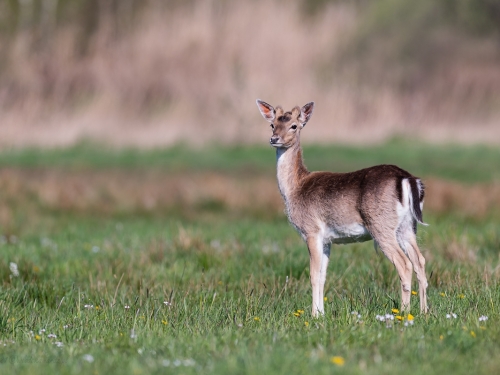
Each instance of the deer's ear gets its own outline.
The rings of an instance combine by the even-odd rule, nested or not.
[[[274,108],[272,106],[265,102],[257,98],[256,103],[262,116],[267,120],[267,121],[272,123],[274,121],[276,112]]]
[[[308,103],[301,108],[301,112],[299,118],[300,124],[301,122],[302,127],[306,125],[307,121],[308,122],[312,115],[314,107],[314,102],[309,102],[311,103]]]

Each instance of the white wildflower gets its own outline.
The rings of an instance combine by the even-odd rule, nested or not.
[[[171,302],[167,301],[162,302],[167,306],[171,306]]]
[[[130,309],[130,306],[129,305],[125,305],[124,308],[126,309]]]
[[[84,308],[89,309],[91,309],[95,306],[90,304],[86,304],[85,303]]]
[[[376,320],[383,322],[385,322],[386,319],[384,315],[376,315]]]
[[[9,268],[12,273],[11,277],[18,277],[20,275],[19,272],[17,264],[13,262],[10,262],[9,267]]]
[[[130,334],[130,338],[135,339],[137,338],[137,334],[136,334],[134,329],[132,329]]]
[[[487,321],[488,319],[488,317],[483,315],[484,316],[480,316],[479,319],[480,323],[482,321]]]
[[[58,337],[54,334],[50,334],[46,337],[51,338],[56,338]]]
[[[191,366],[195,366],[196,362],[193,359],[189,358],[190,359],[185,359],[183,362],[184,366],[188,367]]]
[[[92,248],[92,252],[94,253],[98,253],[100,250],[101,249],[97,246],[93,246]]]
[[[54,344],[58,347],[62,347],[63,345],[63,343],[58,341],[59,342],[54,342]]]
[[[94,357],[90,354],[87,354],[83,355],[82,359],[88,362],[91,363],[94,361]]]

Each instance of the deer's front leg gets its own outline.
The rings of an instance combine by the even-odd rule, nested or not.
[[[324,285],[326,278],[326,273],[329,257],[330,247],[323,244],[323,238],[318,235],[314,236],[308,237],[307,244],[310,256],[310,277],[312,289],[312,316],[316,317],[324,314],[324,304],[323,297]]]

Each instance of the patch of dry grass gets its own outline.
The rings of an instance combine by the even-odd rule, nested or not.
[[[67,212],[108,214],[147,213],[167,213],[171,211],[201,212],[210,210],[256,213],[266,213],[271,216],[282,215],[284,207],[274,175],[238,175],[220,172],[189,172],[168,174],[157,171],[124,170],[98,170],[24,169],[8,168],[0,171],[0,188],[2,192],[0,204],[0,223],[4,228],[9,226],[18,207],[27,207],[31,211],[43,210]],[[469,185],[433,178],[425,179],[427,188],[425,209],[435,213],[453,212],[470,217],[482,218],[494,211],[500,210],[500,184],[490,183]],[[179,244],[185,243],[184,236],[179,235]],[[455,252],[450,247],[450,254]]]

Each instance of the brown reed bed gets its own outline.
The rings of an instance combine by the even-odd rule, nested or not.
[[[0,171],[0,226],[8,226],[18,210],[25,211],[42,212],[46,211],[109,215],[143,213],[164,214],[187,211],[195,214],[204,211],[213,211],[247,213],[265,213],[270,216],[282,215],[284,207],[273,174],[251,175],[238,175],[221,172],[205,172],[163,173],[159,171],[124,170],[91,170],[29,169],[5,168]],[[434,178],[426,178],[425,210],[437,214],[452,212],[475,218],[482,218],[491,213],[500,210],[500,182],[468,184]]]
[[[422,138],[433,142],[448,141],[498,143],[500,75],[498,44],[487,38],[478,42],[454,33],[446,33],[437,38],[432,51],[425,56],[433,69],[419,66],[418,73],[404,68],[397,59],[391,60],[392,66],[380,62],[377,56],[385,44],[370,40],[370,53],[363,56],[345,53],[355,48],[355,33],[364,27],[359,8],[348,2],[330,2],[315,15],[305,14],[300,2],[264,1],[239,1],[223,2],[199,0],[177,7],[146,6],[123,33],[116,33],[114,20],[100,14],[94,31],[88,38],[84,54],[81,50],[80,31],[70,24],[56,29],[40,43],[41,34],[32,28],[20,29],[8,43],[0,43],[1,60],[0,83],[0,146],[41,146],[70,145],[87,138],[113,144],[147,147],[180,143],[257,143],[266,133],[254,104],[256,98],[289,107],[314,100],[317,104],[310,131],[304,133],[304,140],[311,142],[329,142],[370,143],[383,141],[397,134]],[[403,90],[391,79],[412,75],[412,84]],[[370,77],[382,77],[375,82],[363,76],[364,71]]]

